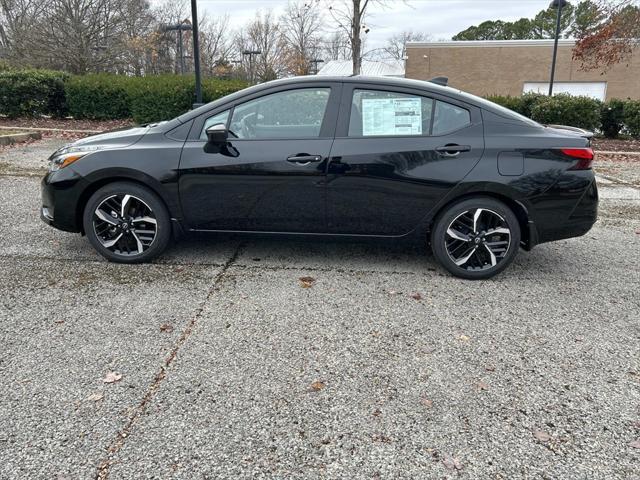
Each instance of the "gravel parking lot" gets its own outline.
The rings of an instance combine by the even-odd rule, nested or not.
[[[46,156],[65,141],[51,138],[30,145],[0,150],[0,387],[0,479],[156,478],[489,478],[640,479],[640,189],[636,183],[602,177],[600,221],[585,237],[543,245],[520,255],[509,270],[489,282],[470,282],[447,276],[418,248],[402,245],[201,237],[184,240],[152,265],[126,266],[103,262],[84,238],[50,229],[39,220],[39,181]],[[640,170],[640,161],[624,169]]]

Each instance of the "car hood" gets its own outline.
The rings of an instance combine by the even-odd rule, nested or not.
[[[141,139],[144,134],[149,130],[149,126],[138,126],[114,130],[98,134],[83,138],[72,143],[67,146],[79,147],[86,146],[103,145],[109,147],[126,147],[132,145]]]

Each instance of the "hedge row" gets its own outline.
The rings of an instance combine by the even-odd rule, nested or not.
[[[560,94],[550,97],[546,95],[532,93],[528,93],[518,97],[502,96],[496,95],[487,97],[487,99],[519,113],[543,124],[559,124],[573,126],[601,132],[608,138],[615,138],[622,132],[635,137],[640,137],[640,100],[621,100],[615,99],[605,102],[583,96],[573,96],[566,94]]]
[[[173,118],[189,110],[195,98],[195,83],[193,77],[173,75],[164,75],[141,77],[131,77],[108,74],[72,76],[59,72],[40,70],[2,70],[0,74],[0,113],[10,117],[48,115],[59,117],[69,115],[75,118],[98,119],[110,119],[133,118],[135,122],[143,123]],[[246,87],[245,82],[214,79],[204,79],[203,84],[203,102],[209,102]]]
[[[65,82],[69,79],[68,73],[46,70],[0,70],[0,113],[10,117],[29,116],[36,114],[48,114],[56,116],[63,116],[66,112]]]
[[[102,119],[131,118],[140,123],[172,118],[190,110],[195,97],[195,83],[192,77],[173,75],[164,75],[141,77],[130,77],[102,74],[72,77],[66,84],[67,103],[70,115],[76,118]],[[246,87],[245,82],[214,79],[204,79],[202,86],[204,103],[209,102]]]

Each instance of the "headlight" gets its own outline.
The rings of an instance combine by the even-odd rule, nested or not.
[[[90,153],[103,149],[105,147],[93,145],[94,146],[65,146],[54,153],[50,158],[50,171],[56,171],[67,166]]]

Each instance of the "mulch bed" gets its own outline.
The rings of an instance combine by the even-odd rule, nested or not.
[[[11,127],[23,127],[46,128],[80,130],[87,130],[106,131],[124,127],[134,125],[134,121],[129,119],[121,120],[107,120],[103,121],[97,120],[56,119],[50,118],[22,118],[12,119],[0,117],[0,126]]]
[[[636,152],[640,152],[640,139],[617,139],[597,138],[592,139],[592,145],[595,150],[604,151]]]

